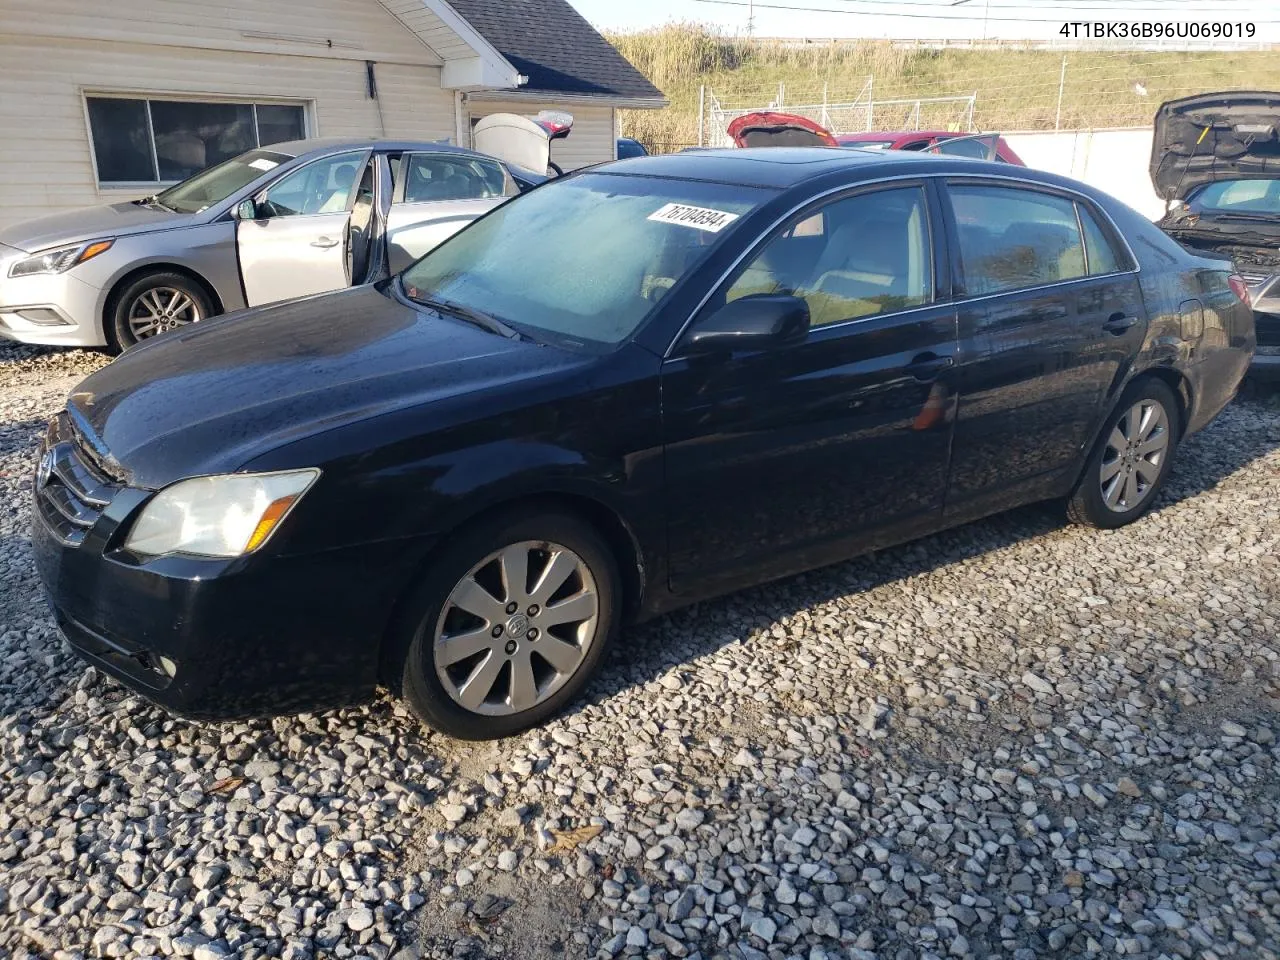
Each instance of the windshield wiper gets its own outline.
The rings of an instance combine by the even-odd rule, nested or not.
[[[1213,213],[1207,212],[1201,216],[1217,220],[1252,222],[1263,221],[1271,221],[1275,219],[1277,214],[1258,213],[1254,214],[1240,213]]]
[[[136,205],[154,207],[169,212],[177,212],[175,209],[163,203],[158,200],[158,195],[153,195],[133,201]]]
[[[451,301],[411,294],[401,280],[400,287],[406,298],[414,302],[473,324],[487,331],[509,339],[523,339],[522,334],[516,329],[494,316],[464,305]]]

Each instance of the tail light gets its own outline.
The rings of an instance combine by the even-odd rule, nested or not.
[[[1239,275],[1233,274],[1228,279],[1228,283],[1232,291],[1244,305],[1251,307],[1251,298],[1246,281]]]

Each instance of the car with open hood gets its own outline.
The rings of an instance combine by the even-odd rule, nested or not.
[[[624,623],[1035,501],[1059,498],[1075,521],[1107,529],[1136,521],[1156,504],[1182,439],[1207,425],[1235,394],[1253,351],[1253,319],[1228,262],[1193,255],[1119,201],[1068,178],[975,160],[895,152],[770,147],[644,157],[570,173],[495,208],[402,272],[377,283],[216,319],[140,345],[79,384],[49,427],[34,475],[32,554],[63,634],[84,659],[181,715],[215,718],[316,709],[365,699],[379,684],[403,696],[425,722],[461,738],[503,737],[555,714],[583,692]]]
[[[362,284],[399,270],[496,205],[546,179],[550,136],[536,127],[542,153],[535,143],[520,155],[542,163],[531,171],[488,154],[439,143],[364,139],[306,140],[273,144],[231,157],[151,197],[54,214],[0,229],[0,337],[29,343],[125,350],[137,342],[219,314]]]
[[[1189,248],[1231,259],[1246,282],[1257,321],[1258,348],[1252,371],[1257,378],[1280,379],[1280,92],[1230,92],[1196,95],[1163,104],[1156,115],[1150,171],[1155,190],[1167,203],[1168,211],[1158,224],[1171,236]]]

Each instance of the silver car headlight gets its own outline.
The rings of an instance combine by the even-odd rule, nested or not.
[[[15,278],[46,274],[60,274],[109,250],[114,243],[113,239],[106,239],[53,248],[14,262],[9,269],[9,278]]]
[[[125,548],[147,557],[175,554],[221,558],[234,558],[250,553],[262,546],[319,476],[320,470],[305,469],[278,473],[209,476],[180,481],[164,489],[146,504],[126,538]]]

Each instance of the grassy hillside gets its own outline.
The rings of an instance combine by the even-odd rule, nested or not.
[[[827,102],[855,101],[870,77],[874,101],[977,95],[973,124],[980,130],[1054,129],[1064,57],[1067,69],[1062,87],[1061,125],[1063,129],[1147,124],[1161,101],[1198,92],[1225,89],[1280,89],[1280,52],[1157,53],[1138,51],[927,50],[896,47],[885,41],[845,41],[796,45],[723,37],[697,25],[673,25],[657,30],[609,37],[622,53],[666,93],[672,107],[663,111],[630,111],[624,114],[623,132],[663,151],[698,143],[698,89],[705,84],[726,108],[767,107],[778,98],[778,84],[785,85],[784,107]],[[921,107],[921,126],[951,127],[961,120],[961,108],[952,104]],[[911,106],[880,109],[872,121],[878,130],[913,126]],[[847,112],[835,125],[861,128],[862,113]]]

